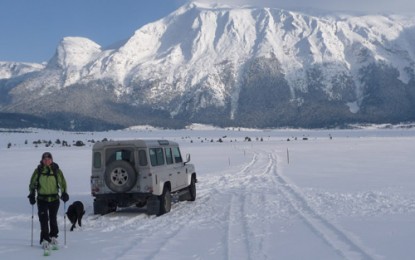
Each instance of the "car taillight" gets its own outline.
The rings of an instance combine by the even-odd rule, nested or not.
[[[93,187],[95,188],[91,188],[91,194],[94,195],[99,192],[100,189],[97,187]]]
[[[103,185],[103,182],[99,177],[95,176],[93,177],[91,177],[91,194],[93,195],[99,192],[100,191],[100,187],[104,186]]]

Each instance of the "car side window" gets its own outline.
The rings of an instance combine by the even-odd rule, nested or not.
[[[183,161],[181,155],[179,147],[173,147],[173,156],[176,164],[177,163],[181,163]]]
[[[153,166],[165,165],[164,164],[164,158],[163,149],[161,148],[150,148],[149,151],[150,159],[152,167]]]
[[[165,148],[166,159],[166,163],[169,164],[173,164],[173,156],[171,148]]]
[[[93,164],[94,168],[101,168],[101,153],[99,152],[94,152],[93,157]]]
[[[139,158],[139,165],[142,166],[147,166],[148,162],[147,161],[146,151],[144,150],[139,150],[138,154]]]

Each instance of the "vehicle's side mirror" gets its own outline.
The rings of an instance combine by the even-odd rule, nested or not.
[[[190,155],[191,154],[186,154],[186,161],[183,163],[186,164],[189,162],[190,162],[190,158],[191,160]]]

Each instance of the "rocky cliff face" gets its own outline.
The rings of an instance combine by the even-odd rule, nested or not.
[[[87,39],[74,37],[64,38],[58,47],[55,55],[46,66],[39,66],[27,73],[17,73],[0,80],[0,112],[30,114],[45,118],[53,122],[59,118],[61,128],[92,128],[121,127],[139,124],[149,124],[171,127],[179,127],[192,122],[231,126],[265,127],[288,126],[315,127],[337,126],[353,122],[397,122],[415,119],[415,21],[412,17],[398,16],[356,16],[336,15],[316,16],[276,9],[262,8],[225,8],[204,6],[200,4],[189,4],[162,19],[136,30],[133,36],[119,46],[106,49]],[[6,74],[7,62],[0,65],[0,75]]]

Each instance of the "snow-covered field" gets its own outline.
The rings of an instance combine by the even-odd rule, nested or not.
[[[39,226],[35,208],[34,227],[34,247],[30,247],[32,208],[27,199],[29,179],[43,152],[50,150],[65,174],[69,187],[70,203],[79,199],[86,205],[83,227],[69,233],[69,222],[66,218],[66,246],[62,246],[65,239],[63,202],[59,214],[61,250],[52,252],[49,258],[64,259],[264,259],[414,259],[415,213],[415,129],[309,130],[231,130],[221,129],[163,130],[137,128],[128,130],[93,133],[75,133],[33,129],[18,133],[0,131],[0,251],[0,259],[41,259],[43,253],[38,244]],[[190,153],[198,175],[196,202],[179,202],[174,204],[170,213],[158,217],[145,215],[142,209],[126,208],[105,216],[92,215],[93,198],[90,194],[91,140],[102,140],[103,138],[114,139],[139,138],[163,138],[179,141],[183,154]],[[66,141],[70,144],[81,139],[87,145],[82,147],[54,145],[46,149],[43,143],[35,147],[32,141],[51,140],[53,144],[57,139]],[[250,136],[251,142],[243,141]],[[217,142],[220,137],[224,142]]]

